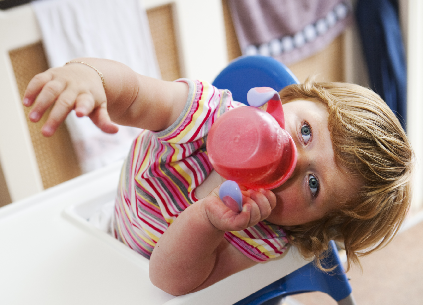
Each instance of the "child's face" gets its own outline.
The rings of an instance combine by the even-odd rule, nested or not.
[[[269,222],[280,225],[297,225],[320,219],[328,212],[338,207],[349,198],[356,194],[359,186],[359,181],[349,175],[346,169],[335,164],[334,154],[328,126],[328,112],[326,106],[320,102],[308,100],[296,100],[283,105],[286,129],[292,137],[296,145],[298,153],[298,159],[296,167],[292,175],[284,184],[273,190],[277,198],[277,204],[272,213],[267,219]]]

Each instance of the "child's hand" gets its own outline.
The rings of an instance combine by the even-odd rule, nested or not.
[[[111,122],[107,109],[107,101],[105,91],[101,79],[95,70],[83,64],[77,63],[72,63],[62,67],[50,69],[35,76],[29,83],[24,96],[23,105],[28,106],[34,105],[29,114],[29,119],[33,122],[38,122],[50,106],[53,106],[47,120],[43,126],[41,131],[44,136],[52,136],[59,126],[71,111],[75,110],[77,117],[89,116],[96,126],[106,133],[117,133],[118,127]]]
[[[219,197],[218,187],[203,201],[206,214],[211,224],[221,231],[239,231],[255,225],[269,216],[276,205],[276,196],[270,190],[260,189],[259,191],[249,190],[242,192],[243,196],[243,207],[241,212],[234,212],[231,208],[227,207]]]

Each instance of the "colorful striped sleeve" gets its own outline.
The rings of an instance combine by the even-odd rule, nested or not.
[[[264,262],[268,260],[279,256],[284,253],[288,244],[288,240],[285,233],[280,226],[274,225],[264,221],[263,221],[254,226],[241,231],[231,232],[225,232],[225,238],[242,253],[254,261],[260,262]]]
[[[185,107],[178,119],[169,127],[166,130],[156,133],[156,137],[162,141],[172,143],[181,143],[179,144],[194,142],[205,137],[216,119],[225,112],[230,109],[238,107],[243,104],[233,101],[230,92],[226,90],[219,90],[207,82],[199,81],[194,81],[186,79],[179,79],[177,81],[186,83],[189,87],[189,92]]]

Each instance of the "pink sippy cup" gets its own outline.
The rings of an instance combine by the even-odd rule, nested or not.
[[[209,158],[215,170],[225,179],[234,181],[241,185],[254,189],[262,188],[272,189],[284,183],[290,176],[294,170],[297,159],[296,147],[292,138],[285,129],[284,116],[281,102],[278,93],[270,87],[252,88],[247,95],[247,100],[251,106],[241,107],[229,111],[221,116],[213,125],[208,135],[207,148]]]

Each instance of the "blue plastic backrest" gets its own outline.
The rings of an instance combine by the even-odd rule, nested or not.
[[[216,78],[213,83],[214,86],[220,89],[227,89],[231,91],[234,99],[247,105],[247,92],[254,87],[270,87],[279,92],[283,88],[288,85],[298,83],[298,80],[286,66],[280,62],[270,57],[264,56],[241,56],[230,63]]]
[[[242,300],[238,301],[235,305],[257,305],[279,296],[288,296],[294,294],[318,291],[329,294],[335,301],[340,301],[344,299],[352,293],[352,289],[350,285],[339,257],[335,243],[331,241],[327,257],[323,260],[322,265],[326,268],[335,267],[335,269],[327,273],[320,270],[311,262],[299,269],[256,292]]]

